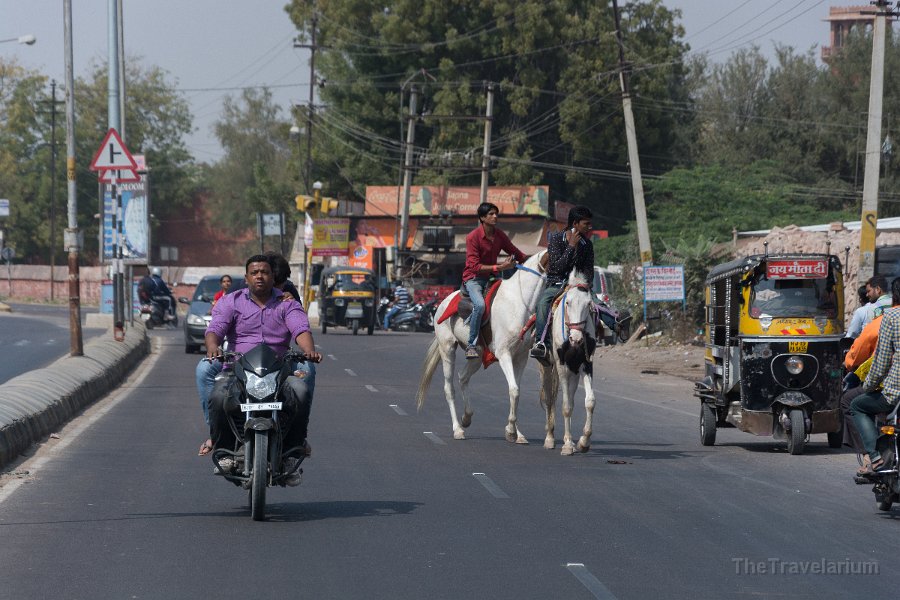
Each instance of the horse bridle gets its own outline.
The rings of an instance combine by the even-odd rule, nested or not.
[[[563,319],[565,327],[569,330],[574,330],[583,331],[587,321],[583,320],[578,322],[570,322],[565,320],[565,314],[566,310],[565,303],[565,296],[563,299]],[[589,294],[591,292],[590,287],[586,284],[578,284],[574,287]],[[591,304],[591,310],[594,311],[593,302]]]

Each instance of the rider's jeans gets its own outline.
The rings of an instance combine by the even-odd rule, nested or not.
[[[476,342],[481,325],[481,318],[485,310],[484,291],[488,283],[488,279],[478,278],[474,278],[463,282],[467,291],[473,307],[469,323],[469,333],[468,346],[474,346]]]
[[[383,321],[383,328],[386,332],[389,329],[390,322],[394,315],[406,309],[406,307],[400,307],[395,305],[388,309]]]
[[[198,394],[205,421],[208,426],[210,424],[209,415],[209,398],[217,377],[222,372],[222,363],[216,359],[211,361],[204,359],[199,361],[195,371],[195,377]],[[310,396],[314,393],[316,372],[314,363],[295,363],[293,370],[303,372],[304,376]]]
[[[559,293],[563,284],[552,284],[543,290],[536,306],[536,318],[534,330],[534,337],[535,343],[542,341],[547,342],[542,338],[549,318],[549,314],[553,301]]]
[[[882,456],[876,449],[876,443],[878,432],[875,426],[875,418],[877,414],[891,412],[895,407],[888,402],[881,392],[870,392],[858,396],[851,402],[850,412],[866,453],[869,455],[870,460],[874,462]]]

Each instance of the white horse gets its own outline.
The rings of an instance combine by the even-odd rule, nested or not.
[[[578,385],[579,372],[583,372],[584,378],[586,418],[583,433],[578,442],[577,448],[582,452],[587,452],[590,446],[593,412],[595,402],[592,381],[593,368],[592,363],[593,353],[596,347],[596,314],[590,287],[582,274],[574,270],[570,275],[567,289],[553,311],[550,356],[551,366],[541,365],[541,402],[546,411],[546,433],[544,448],[552,450],[555,446],[554,432],[555,424],[555,407],[560,381],[563,392],[564,442],[561,453],[565,456],[574,454],[575,447],[571,432],[571,421],[575,395]]]
[[[521,330],[533,312],[545,282],[540,259],[547,251],[542,251],[527,260],[511,277],[501,283],[494,299],[488,324],[491,334],[489,348],[495,355],[508,383],[510,409],[504,436],[508,441],[523,444],[529,443],[517,427],[517,411],[519,395],[519,382],[527,362],[530,336],[520,339]],[[422,409],[430,382],[439,362],[443,364],[445,394],[450,410],[454,439],[465,440],[464,429],[470,425],[473,413],[467,389],[469,381],[482,365],[482,360],[468,359],[459,376],[460,389],[464,403],[464,412],[461,422],[458,418],[455,403],[453,377],[455,370],[455,351],[458,346],[465,348],[469,334],[469,326],[457,315],[435,325],[435,338],[427,352],[417,396],[418,409]],[[436,312],[438,319],[444,312],[458,290],[442,301]],[[483,357],[484,346],[479,345]]]

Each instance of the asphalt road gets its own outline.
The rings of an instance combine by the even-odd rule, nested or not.
[[[3,350],[4,357],[0,364],[0,385],[13,377],[28,371],[45,367],[56,360],[69,354],[71,342],[68,306],[12,304],[13,312],[0,312],[0,346]],[[102,328],[88,328],[82,327],[82,339],[84,343],[107,332]],[[88,311],[96,312],[96,308],[81,311],[82,323]]]
[[[895,591],[897,509],[890,516],[877,511],[870,489],[850,482],[856,458],[827,448],[824,436],[815,436],[803,456],[789,456],[782,445],[732,430],[720,430],[716,447],[699,445],[698,407],[689,382],[658,376],[629,379],[596,365],[598,398],[592,450],[569,458],[542,448],[543,414],[537,402],[537,371],[530,365],[521,388],[520,425],[531,445],[508,444],[502,437],[508,406],[502,374],[495,366],[473,378],[474,420],[465,441],[453,441],[440,376],[434,379],[425,409],[417,413],[413,399],[429,334],[377,334],[371,337],[338,332],[315,336],[327,358],[319,370],[310,439],[314,450],[299,488],[269,489],[269,521],[251,521],[245,492],[212,475],[210,460],[195,456],[205,433],[193,381],[193,368],[200,356],[185,356],[180,331],[152,332],[156,352],[125,386],[78,419],[2,480],[0,506],[0,599],[43,598],[371,598],[605,598],[851,598],[887,596]],[[583,422],[583,408],[578,406],[574,421]]]

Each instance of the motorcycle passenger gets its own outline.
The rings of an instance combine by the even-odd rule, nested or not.
[[[462,280],[473,307],[469,322],[469,336],[465,354],[466,359],[478,359],[479,355],[476,344],[481,325],[481,318],[485,310],[484,293],[491,276],[515,267],[516,261],[525,262],[527,256],[513,244],[505,233],[496,226],[500,209],[493,203],[485,202],[480,204],[477,210],[479,225],[466,236],[466,259]],[[497,263],[501,249],[510,255],[503,263]]]
[[[900,307],[884,311],[880,327],[872,365],[862,387],[864,392],[850,402],[850,413],[869,461],[856,475],[872,474],[884,467],[884,460],[876,448],[878,432],[875,425],[875,419],[878,414],[892,411],[900,398],[900,359],[897,355],[900,350]],[[892,292],[896,291],[900,296],[900,277],[892,282]],[[878,392],[878,386],[883,386],[882,390]]]
[[[569,210],[566,230],[548,234],[547,269],[547,284],[538,301],[536,309],[535,336],[535,343],[530,352],[530,357],[547,360],[548,352],[544,341],[550,310],[555,299],[561,292],[573,268],[577,268],[586,279],[589,286],[593,286],[594,268],[594,254],[593,245],[590,241],[590,233],[592,229],[592,213],[586,206],[578,205]]]
[[[214,308],[212,318],[204,336],[208,359],[221,356],[219,345],[226,336],[233,337],[235,352],[247,352],[260,343],[266,343],[276,352],[282,354],[288,350],[292,341],[314,362],[321,362],[321,354],[316,352],[307,316],[302,306],[294,301],[282,302],[281,292],[275,288],[272,268],[267,256],[255,255],[247,259],[245,276],[248,287],[227,295]],[[312,396],[306,379],[293,375],[286,378],[280,391],[282,404],[281,419],[284,448],[305,446],[308,455],[311,449],[306,441]],[[216,379],[209,400],[210,437],[215,448],[233,449],[236,441],[229,421],[230,415],[239,416],[239,387],[235,385],[233,372],[229,370],[225,376]],[[285,481],[287,485],[300,485],[299,471]],[[285,461],[285,471],[295,468],[297,459],[288,457]],[[227,458],[218,462],[223,469],[233,468],[234,464]]]
[[[389,308],[385,315],[383,323],[383,329],[388,331],[390,322],[394,315],[409,308],[411,300],[410,293],[400,280],[395,280],[393,284],[392,300]]]
[[[159,267],[152,267],[148,275],[143,278],[139,284],[140,296],[142,300],[156,303],[163,309],[164,320],[169,321],[174,320],[174,314],[175,301],[174,297],[161,276],[161,271]]]

